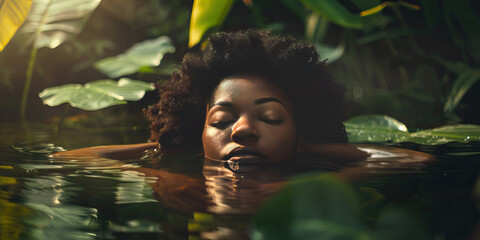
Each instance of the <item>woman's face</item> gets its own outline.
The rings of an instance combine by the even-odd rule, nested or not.
[[[292,106],[278,87],[263,79],[254,77],[232,77],[224,80],[220,83],[214,92],[210,102],[207,107],[206,119],[202,138],[205,157],[210,159],[223,160],[231,164],[259,165],[263,163],[284,162],[290,159],[296,151],[297,143],[297,133],[294,121]]]

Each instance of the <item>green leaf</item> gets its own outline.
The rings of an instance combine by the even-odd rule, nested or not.
[[[413,142],[426,145],[436,145],[443,144],[451,142],[458,142],[463,143],[476,142],[480,141],[480,125],[461,124],[459,125],[450,125],[432,129],[416,132],[411,134],[410,142]]]
[[[144,67],[151,67],[158,66],[166,53],[173,53],[175,49],[170,39],[166,36],[162,36],[158,38],[137,43],[130,48],[124,53],[116,56],[103,59],[96,62],[95,67],[103,73],[111,78],[115,78],[135,73]]]
[[[332,175],[315,173],[298,176],[290,182],[276,194],[274,198],[257,213],[253,220],[254,220],[252,239],[369,239],[368,235],[360,218],[360,205],[358,196],[351,186],[349,186]]]
[[[188,46],[192,47],[199,43],[206,32],[210,29],[214,27],[218,26],[223,22],[231,7],[234,1],[232,0],[224,0],[220,1],[216,0],[195,0],[193,6],[190,25],[189,36],[189,41]]]
[[[480,80],[480,70],[475,69],[473,70],[466,71],[460,74],[459,76],[455,81],[451,89],[444,106],[444,111],[446,115],[455,118],[455,109],[460,102],[464,96],[475,83]]]
[[[0,51],[2,51],[25,20],[30,10],[32,4],[32,0],[25,0],[21,1],[15,0],[4,0],[0,2]]]
[[[402,123],[390,117],[383,115],[363,115],[361,116],[355,117],[344,122],[345,127],[348,134],[350,143],[381,143],[390,142],[395,144],[408,142],[423,145],[439,145],[454,142],[465,143],[480,142],[480,125],[450,125],[432,129],[411,133],[408,132],[406,126]]]
[[[25,44],[29,44],[33,43],[35,48],[47,47],[51,48],[55,48],[70,38],[76,35],[81,31],[89,16],[96,8],[100,2],[100,0],[34,0],[30,13],[22,28],[18,32],[25,37]]]
[[[349,138],[349,142],[353,143],[357,143],[372,142],[381,143],[389,141],[405,141],[409,139],[409,134],[405,125],[397,120],[388,116],[384,115],[379,115],[374,114],[370,115],[364,115],[352,118],[345,122],[344,123]]]
[[[324,0],[320,1],[312,0],[301,0],[305,5],[322,16],[326,18],[334,23],[346,28],[361,29],[365,27],[365,25],[361,17],[350,12],[349,10],[336,0]]]
[[[68,103],[72,106],[85,110],[96,110],[119,104],[125,104],[126,100],[133,101],[139,100],[144,97],[145,91],[154,90],[154,86],[152,84],[136,80],[132,80],[127,78],[122,78],[117,82],[108,79],[104,80],[99,80],[88,83],[84,85],[78,84],[69,84],[48,88],[42,91],[39,95],[44,104],[54,107],[63,103]]]
[[[352,126],[373,127],[391,130],[394,131],[408,132],[408,130],[406,126],[401,122],[391,117],[384,115],[374,114],[371,114],[367,115],[363,115],[352,118],[345,122],[346,125]]]
[[[410,239],[421,240],[432,239],[432,237],[427,233],[426,229],[428,229],[425,223],[419,219],[417,214],[413,214],[408,208],[404,208],[392,205],[387,207],[383,209],[378,218],[372,233],[374,239]]]

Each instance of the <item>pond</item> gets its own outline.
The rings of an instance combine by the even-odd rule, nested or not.
[[[341,170],[333,164],[290,166],[280,166],[263,170],[256,174],[234,174],[220,163],[203,159],[197,153],[179,152],[163,155],[151,152],[136,159],[119,160],[77,158],[55,159],[49,157],[49,153],[98,145],[146,142],[149,129],[133,126],[118,128],[63,128],[58,135],[50,125],[30,124],[28,133],[17,123],[3,123],[0,131],[0,239],[259,239],[473,239],[479,236],[478,219],[480,154],[478,144],[451,144],[435,146],[403,145],[434,154],[438,160],[433,162],[400,164],[396,161],[373,161],[350,166]],[[366,149],[369,145],[357,145]]]

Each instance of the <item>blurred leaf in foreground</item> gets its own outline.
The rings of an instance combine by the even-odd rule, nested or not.
[[[413,214],[407,209],[394,206],[378,204],[375,209],[365,208],[365,204],[376,200],[377,196],[361,197],[356,189],[339,178],[331,174],[311,173],[297,176],[289,182],[277,193],[273,199],[269,202],[254,216],[251,237],[256,240],[265,239],[340,239],[359,240],[394,239],[430,239],[426,233],[424,224],[420,220],[417,215]],[[372,224],[367,224],[367,217],[374,217]],[[372,209],[373,214],[369,214]]]
[[[352,187],[348,185],[331,175],[325,174],[320,175],[316,174],[308,174],[294,179],[286,185],[283,189],[279,191],[275,198],[262,208],[254,218],[254,229],[252,235],[252,239],[370,239],[360,218],[360,205],[358,197]]]
[[[126,78],[122,78],[117,82],[108,79],[104,80],[99,80],[88,83],[84,85],[78,84],[68,84],[45,89],[39,95],[45,105],[56,106],[64,103],[68,103],[72,106],[85,110],[96,110],[119,104],[125,104],[127,100],[132,101],[140,100],[144,95],[146,91],[154,90],[153,84]]]

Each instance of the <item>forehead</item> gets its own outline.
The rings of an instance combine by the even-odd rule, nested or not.
[[[215,90],[212,96],[212,102],[221,101],[247,101],[249,100],[254,101],[260,98],[268,97],[272,97],[277,98],[285,103],[289,103],[279,87],[269,81],[262,78],[256,77],[233,77],[222,80]]]

